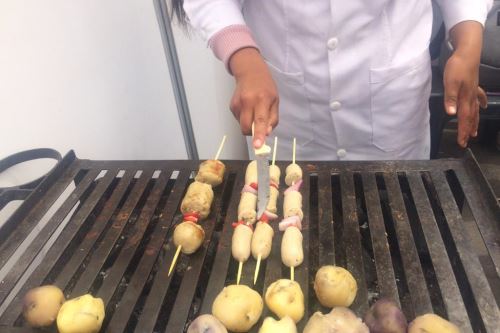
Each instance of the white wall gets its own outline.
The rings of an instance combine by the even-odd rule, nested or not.
[[[234,88],[234,78],[229,75],[224,66],[213,54],[205,42],[194,32],[187,33],[176,24],[173,24],[174,35],[189,106],[199,155],[201,159],[213,158],[223,134],[229,136],[220,158],[229,159],[247,159],[248,155],[246,143],[238,124],[229,109],[229,104]]]
[[[53,147],[64,153],[73,148],[79,157],[95,159],[131,159],[186,158],[186,154],[160,35],[152,1],[122,0],[82,0],[78,1],[56,0],[0,0],[0,158],[21,150],[37,147]]]

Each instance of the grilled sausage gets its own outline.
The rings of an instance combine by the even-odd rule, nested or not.
[[[296,267],[300,265],[303,261],[303,250],[302,245],[303,237],[301,232],[296,226],[291,226],[286,229],[282,239],[281,248],[281,255],[282,261],[286,266],[291,267]]]
[[[238,224],[234,230],[232,238],[232,254],[235,259],[239,262],[246,262],[250,256],[253,231],[250,227],[242,224]]]
[[[257,197],[254,193],[248,192],[242,192],[238,208],[238,220],[241,221],[252,224],[255,223],[257,214],[256,210],[257,202]]]
[[[300,192],[298,191],[287,191],[289,192],[285,192],[284,199],[283,213],[285,218],[293,216],[299,216],[300,220],[304,219],[303,218],[302,203],[302,196]]]
[[[198,213],[201,219],[205,219],[209,214],[214,195],[212,188],[209,184],[202,183],[202,182],[195,181],[190,184],[181,204],[181,211],[183,214],[192,213]]]
[[[276,165],[270,165],[269,169],[270,171],[270,181],[276,183],[274,184],[279,185],[281,172],[278,166]]]
[[[254,160],[248,164],[245,175],[245,184],[247,184],[249,185],[253,183],[257,183],[258,182],[257,175],[258,174],[257,169],[257,162]]]
[[[202,227],[196,223],[190,222],[183,222],[174,228],[173,240],[176,247],[181,246],[181,252],[187,254],[191,254],[195,252],[200,246],[203,242],[205,237],[205,233]]]
[[[253,235],[251,245],[252,256],[256,259],[258,258],[259,254],[262,256],[262,259],[266,259],[269,255],[271,250],[273,235],[274,237],[274,232],[271,226],[267,223],[262,222],[258,222]]]
[[[279,195],[279,191],[273,186],[271,186],[270,189],[270,194],[268,204],[266,208],[266,210],[274,214],[278,213],[277,212],[277,200]]]
[[[208,184],[212,186],[217,186],[222,183],[225,170],[225,165],[221,161],[217,160],[206,160],[200,164],[198,173],[195,178],[196,181]]]
[[[285,174],[286,174],[285,179],[285,181],[286,185],[290,186],[302,179],[302,175],[303,176],[301,167],[297,164],[293,163],[287,166]]]

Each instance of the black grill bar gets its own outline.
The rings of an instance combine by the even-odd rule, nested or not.
[[[404,269],[405,278],[407,282],[410,294],[413,302],[416,315],[432,312],[433,310],[429,294],[427,288],[417,252],[408,219],[398,179],[395,173],[384,174],[384,178],[387,190],[389,202],[396,232]]]
[[[347,260],[347,268],[353,275],[357,281],[358,289],[358,293],[353,305],[359,315],[364,314],[368,309],[368,292],[366,282],[363,259],[363,251],[361,245],[361,240],[357,212],[357,205],[354,187],[353,173],[348,171],[340,175],[340,183],[341,183],[344,232],[343,235]]]
[[[103,178],[99,179],[97,186],[72,219],[72,223],[68,224],[63,230],[56,241],[47,253],[43,260],[43,264],[38,265],[35,271],[31,274],[29,279],[21,290],[13,300],[7,311],[3,314],[2,321],[13,325],[22,310],[21,298],[29,289],[37,286],[43,284],[45,277],[55,265],[63,253],[71,244],[79,229],[81,228],[109,185],[116,175],[117,170],[109,170]]]
[[[231,239],[246,168],[248,161],[225,161],[227,169],[223,184],[214,189],[215,197],[209,218],[201,223],[207,235],[203,246],[192,256],[181,255],[173,275],[166,276],[175,250],[171,240],[174,226],[181,221],[180,203],[198,165],[196,161],[101,161],[79,160],[71,152],[45,179],[11,218],[1,231],[0,270],[23,242],[28,246],[12,268],[2,268],[6,275],[0,283],[0,332],[30,332],[21,318],[22,296],[32,287],[49,283],[59,285],[70,298],[89,292],[103,298],[107,307],[103,332],[183,332],[197,315],[211,312],[212,302],[224,286],[235,283],[238,264],[231,256]],[[300,332],[314,311],[329,311],[317,302],[313,287],[314,277],[319,267],[329,264],[341,265],[352,272],[358,283],[358,295],[351,308],[361,316],[377,298],[388,297],[400,303],[409,319],[426,312],[434,312],[458,324],[463,332],[497,332],[500,325],[499,229],[500,209],[472,155],[467,152],[464,158],[434,161],[362,162],[316,162],[300,163],[304,171],[303,210],[304,262],[294,272],[305,296],[306,314],[298,326]],[[282,235],[276,223],[271,223],[275,233],[271,256],[262,262],[257,285],[252,285],[256,261],[251,257],[244,265],[242,282],[263,295],[270,284],[281,278],[290,278],[290,269],[282,264],[280,252]],[[250,332],[257,332],[264,318],[273,315],[265,306],[261,319]],[[48,248],[42,264],[33,267],[41,257],[40,250]],[[41,231],[29,242],[24,240],[36,228]],[[278,214],[282,216],[283,194],[278,198]],[[286,162],[279,162],[283,185]],[[70,194],[67,199],[56,201],[64,193]],[[59,208],[52,208],[56,202],[63,201]],[[51,216],[45,216],[49,209],[56,212]],[[74,182],[76,188],[71,191],[67,187]]]
[[[455,323],[465,332],[472,330],[465,307],[461,299],[460,291],[453,272],[446,249],[442,241],[440,234],[422,179],[421,174],[416,172],[409,172],[407,176],[424,235],[427,246],[429,250],[433,265],[436,274],[448,317],[451,321]]]
[[[457,271],[464,271],[468,281],[463,281],[462,290],[462,295],[468,294],[470,287],[473,297],[470,303],[465,303],[469,308],[469,317],[474,328],[484,325],[488,332],[495,332],[500,326],[500,322],[499,309],[479,261],[475,255],[464,233],[463,226],[464,222],[454,201],[449,199],[453,196],[443,172],[436,171],[432,171],[431,174],[438,198],[444,214],[447,221],[447,225],[454,242],[448,242],[449,246],[455,247],[461,262],[457,262]],[[481,316],[482,323],[474,315],[478,310]],[[457,278],[466,279],[462,275]]]
[[[374,255],[374,259],[376,266],[378,285],[380,297],[386,297],[395,300],[399,305],[399,298],[397,286],[393,269],[387,234],[380,205],[380,199],[376,181],[375,174],[363,173],[362,178],[364,189],[368,218],[368,222]]]

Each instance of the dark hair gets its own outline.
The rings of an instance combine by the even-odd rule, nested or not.
[[[183,8],[183,4],[184,0],[171,0],[171,15],[172,19],[175,17],[180,25],[185,26],[187,25],[187,19],[186,14]]]

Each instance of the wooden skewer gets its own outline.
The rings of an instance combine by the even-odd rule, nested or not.
[[[214,160],[218,160],[221,152],[222,152],[223,147],[226,140],[227,135],[224,135],[222,140],[220,144],[217,152],[215,156]]]
[[[295,164],[296,156],[296,138],[293,138],[293,146],[292,159],[292,163]]]
[[[237,285],[241,284],[240,283],[241,276],[242,272],[243,262],[240,261],[239,263],[237,275]]]
[[[277,143],[278,139],[279,138],[275,137],[274,142],[273,154],[272,161],[272,165],[275,165],[276,156],[277,148]]]
[[[262,254],[259,254],[257,260],[256,269],[254,275],[254,284],[255,286],[258,277],[260,266],[260,265],[262,258]]]
[[[175,266],[176,262],[181,251],[182,246],[180,244],[177,248],[176,252],[174,256],[173,260],[169,269],[168,276],[170,276],[172,271]]]
[[[290,267],[291,271],[291,280],[294,281],[294,266],[292,266]]]

